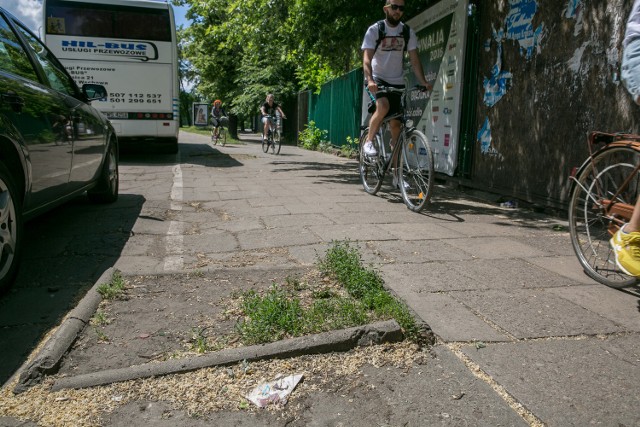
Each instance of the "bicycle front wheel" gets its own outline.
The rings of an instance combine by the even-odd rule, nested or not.
[[[220,140],[222,146],[225,146],[226,144],[226,137],[227,139],[226,131],[224,128],[220,128],[219,140]]]
[[[629,215],[618,215],[608,208],[614,201],[616,209],[626,207],[628,212],[632,211],[640,189],[640,177],[636,173],[627,186],[616,196],[622,184],[630,175],[640,161],[640,153],[629,147],[609,147],[596,154],[592,162],[585,163],[575,180],[569,204],[569,223],[572,246],[586,274],[598,282],[614,288],[621,288],[637,284],[637,279],[624,274],[617,265],[609,241],[612,236],[624,222],[628,221]]]
[[[364,152],[363,148],[368,136],[368,128],[364,129],[360,138],[359,161],[359,171],[364,190],[368,193],[374,195],[378,192],[381,187],[383,179],[383,167],[381,157],[380,155],[374,156],[367,156]],[[380,154],[380,138],[377,134],[374,144]]]
[[[264,137],[263,135],[262,142],[262,149],[264,153],[266,153],[268,152],[269,144],[269,137]]]
[[[273,150],[274,154],[278,154],[280,153],[281,143],[281,136],[280,132],[276,130],[273,134]]]
[[[401,193],[404,202],[409,209],[415,212],[420,212],[429,201],[432,195],[434,183],[434,164],[433,153],[425,135],[415,129],[409,134],[404,136],[404,140],[400,160],[399,168],[402,172],[401,179]]]

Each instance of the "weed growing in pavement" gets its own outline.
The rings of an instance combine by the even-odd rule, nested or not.
[[[93,328],[98,338],[98,341],[101,342],[109,342],[109,339],[107,335],[99,328],[94,326]]]
[[[125,284],[124,279],[119,271],[115,270],[112,275],[110,282],[99,285],[97,291],[105,299],[114,299],[120,296],[124,292]]]
[[[390,317],[394,318],[404,330],[406,336],[410,339],[419,340],[419,329],[413,317],[406,306],[391,295],[384,287],[384,281],[376,271],[364,267],[358,250],[350,245],[350,241],[340,242],[333,241],[323,260],[319,262],[320,271],[336,279],[346,289],[348,293],[362,303],[368,309],[372,311],[381,318]]]
[[[347,144],[340,147],[340,152],[341,156],[349,158],[355,158],[358,152],[359,139],[356,137],[347,136],[346,138]]]
[[[384,287],[384,283],[378,273],[363,267],[358,252],[346,242],[333,244],[319,264],[321,272],[337,281],[346,291],[346,295],[341,295],[339,290],[333,289],[329,283],[323,287],[309,289],[311,302],[304,303],[300,297],[301,293],[310,287],[295,279],[287,278],[285,286],[281,287],[275,284],[265,293],[261,295],[254,291],[245,292],[241,297],[241,303],[244,319],[237,324],[237,329],[243,342],[248,345],[271,342],[285,338],[362,325],[372,321],[395,318],[404,330],[408,338],[418,340],[419,330],[413,317],[406,306],[394,298]]]
[[[105,312],[101,310],[97,310],[94,314],[90,320],[90,323],[95,326],[104,326],[109,324],[110,322]]]
[[[242,307],[247,319],[239,323],[238,327],[243,340],[250,344],[264,343],[279,340],[289,336],[296,336],[301,335],[303,311],[299,299],[293,298],[284,290],[275,285],[263,296],[259,295],[254,290],[244,293]]]
[[[213,349],[209,345],[207,337],[205,333],[206,328],[197,327],[192,329],[192,349],[198,353],[205,353]]]

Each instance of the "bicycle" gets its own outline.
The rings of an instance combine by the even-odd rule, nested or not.
[[[374,143],[378,152],[376,156],[368,156],[364,153],[363,148],[368,136],[369,126],[363,126],[360,138],[359,163],[359,171],[364,190],[373,196],[380,190],[386,173],[397,164],[397,170],[402,172],[397,174],[397,179],[405,206],[415,212],[420,212],[432,197],[434,181],[434,164],[433,153],[425,135],[414,127],[412,120],[407,117],[405,108],[406,102],[407,90],[380,86],[378,90],[401,94],[401,110],[396,114],[385,117],[377,134]],[[387,151],[384,136],[388,131],[389,123],[391,119],[399,119],[401,123],[401,131],[398,140],[389,155]],[[369,94],[373,101],[373,96]]]
[[[267,137],[262,139],[262,149],[264,153],[267,153],[271,147],[272,154],[279,154],[281,146],[281,118],[278,116],[275,117],[270,115],[264,117],[266,117],[269,121],[270,125],[270,129],[267,133]]]
[[[215,122],[212,123],[211,132],[211,140],[214,145],[221,144],[221,146],[226,146],[226,132],[223,121],[227,117],[222,117],[218,120],[217,127]]]
[[[627,275],[620,270],[616,263],[614,254],[608,241],[621,226],[630,220],[640,188],[640,135],[591,132],[587,139],[589,155],[575,174],[571,175],[572,185],[569,207],[569,229],[573,248],[586,274],[598,282],[613,288],[622,288],[638,284],[638,279]]]

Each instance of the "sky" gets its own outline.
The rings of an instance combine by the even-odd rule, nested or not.
[[[39,30],[42,28],[42,0],[0,0],[0,6],[4,8],[19,19],[36,34],[42,36]],[[186,7],[174,7],[174,10],[177,26],[188,26],[188,22],[185,17]]]

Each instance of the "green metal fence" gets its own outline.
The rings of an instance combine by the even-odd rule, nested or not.
[[[316,127],[328,132],[327,138],[335,146],[347,145],[346,136],[357,138],[360,133],[360,124],[362,104],[362,94],[364,77],[362,67],[348,73],[322,86],[320,93],[311,95],[309,99],[308,122],[314,121]]]

